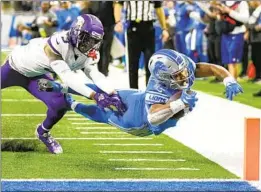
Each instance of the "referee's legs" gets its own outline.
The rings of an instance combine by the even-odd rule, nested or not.
[[[132,31],[132,28],[128,29],[127,37],[128,43],[127,41],[128,51],[128,64],[130,88],[137,89],[138,89],[138,70],[139,60],[141,53],[141,44],[139,36],[136,31]]]
[[[144,51],[143,49],[144,53],[144,58],[146,74],[146,86],[148,83],[150,75],[150,70],[149,72],[148,66],[149,60],[151,57],[155,52],[155,31],[153,27],[154,26],[150,27],[146,34],[144,34]]]
[[[110,60],[110,55],[111,47],[113,39],[114,28],[112,27],[105,27],[104,29],[105,33],[102,45],[101,44],[100,55],[100,59],[98,63],[98,70],[106,76],[108,76],[108,71]]]

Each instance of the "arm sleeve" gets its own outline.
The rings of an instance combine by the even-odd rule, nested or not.
[[[85,75],[78,75],[79,71],[71,71],[67,63],[62,60],[58,60],[51,62],[50,65],[52,69],[61,79],[66,85],[75,91],[88,98],[90,98],[91,95],[94,91],[85,85],[88,79],[87,78]]]
[[[112,94],[115,90],[110,82],[103,74],[98,71],[96,65],[88,65],[90,66],[86,67],[84,71],[87,77],[88,76],[91,80],[92,78],[93,83],[99,88],[103,91],[107,93],[108,94]]]
[[[232,10],[229,15],[231,17],[238,21],[239,21],[243,23],[247,23],[249,19],[249,9],[248,5],[246,1],[241,1],[240,3],[238,11]]]

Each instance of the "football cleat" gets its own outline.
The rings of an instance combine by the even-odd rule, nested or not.
[[[41,125],[38,125],[35,132],[36,135],[39,140],[44,143],[47,148],[48,148],[49,152],[53,153],[54,154],[59,154],[63,153],[63,150],[60,144],[53,138],[49,132],[42,133],[41,132],[41,128],[42,130]]]

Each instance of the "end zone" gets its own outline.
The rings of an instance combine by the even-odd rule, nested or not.
[[[1,181],[2,187],[2,191],[258,191],[258,189],[249,183],[245,181],[241,180],[234,180],[230,179],[226,180],[222,179],[221,180],[215,179],[186,179],[168,179],[164,180],[160,179],[98,179],[65,179],[67,180],[59,179],[27,179],[29,180],[21,179],[4,179]]]

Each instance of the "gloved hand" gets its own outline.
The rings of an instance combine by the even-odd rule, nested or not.
[[[224,79],[224,83],[226,87],[226,98],[230,100],[233,100],[233,97],[239,94],[239,93],[243,93],[243,90],[241,86],[237,83],[235,79],[231,77],[228,77]]]
[[[181,102],[185,102],[183,103],[189,106],[189,110],[192,111],[192,110],[195,106],[195,105],[198,100],[197,96],[196,98],[197,93],[195,92],[188,92],[187,88],[186,90],[185,88],[182,92],[180,99],[183,101]]]
[[[110,105],[112,104],[112,103],[108,94],[104,93],[98,93],[96,92],[93,98],[96,102],[98,106],[104,109],[104,108],[108,108],[111,109]]]
[[[127,110],[125,105],[121,100],[121,99],[118,94],[112,94],[114,95],[110,95],[111,101],[112,101],[112,105],[115,106],[120,114],[123,115],[124,111],[125,113],[126,111]]]
[[[116,107],[116,108],[121,115],[126,111],[125,105],[122,102],[118,94],[109,95],[106,93],[95,93],[94,98],[94,99],[99,107],[104,108],[102,109],[107,108],[113,111],[112,106]]]
[[[61,84],[55,82],[47,79],[39,79],[37,82],[38,86],[38,90],[40,91],[51,92],[61,92],[63,88],[61,85]]]

